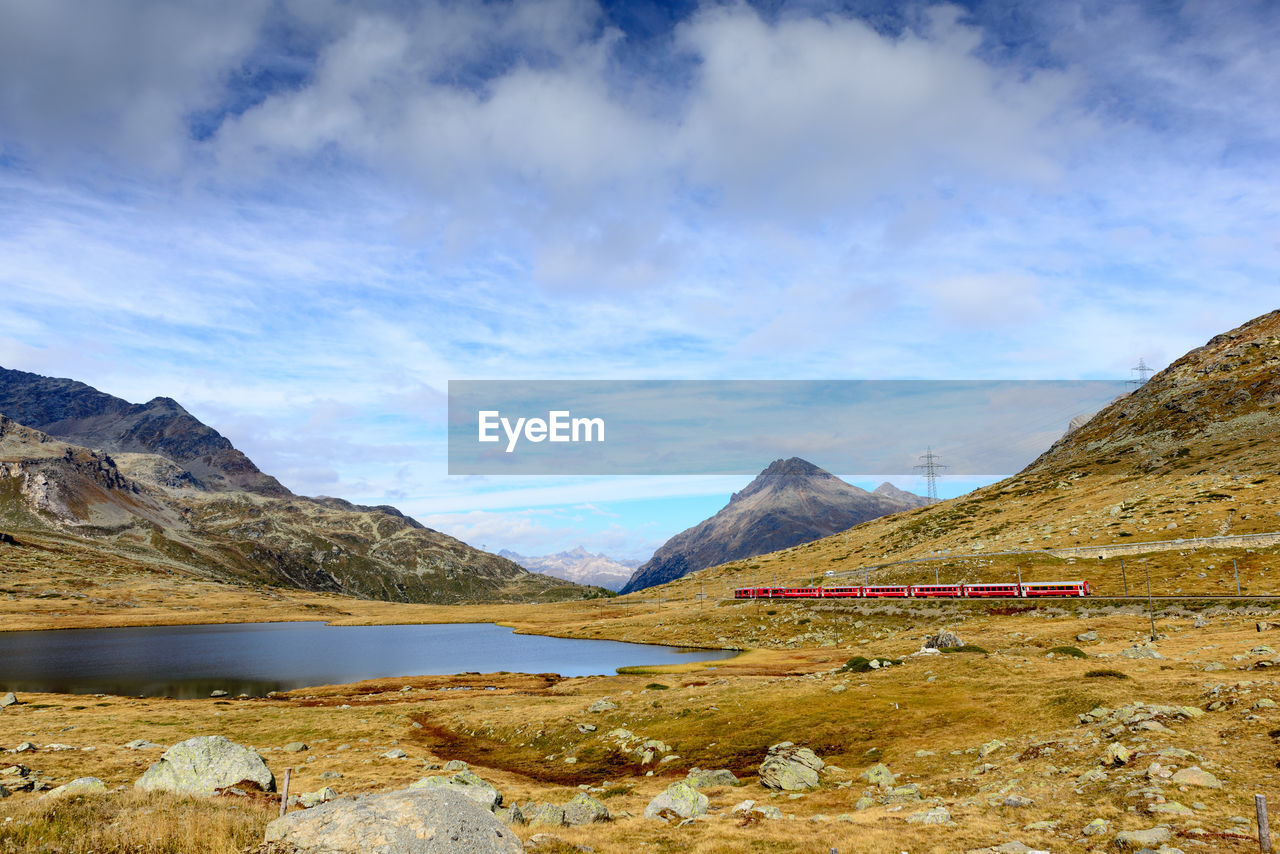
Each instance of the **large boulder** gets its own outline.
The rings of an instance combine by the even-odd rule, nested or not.
[[[189,739],[171,747],[134,783],[137,788],[147,790],[163,790],[182,793],[212,795],[219,789],[246,784],[255,785],[268,792],[275,790],[275,778],[260,755],[221,736],[202,736]]]
[[[809,749],[795,746],[792,742],[783,742],[769,748],[768,753],[759,770],[760,782],[768,788],[786,791],[800,791],[817,788],[819,784],[819,773],[826,764]]]
[[[410,784],[409,789],[414,790],[427,788],[434,789],[446,789],[458,792],[491,811],[502,804],[502,795],[496,788],[470,770],[464,770],[450,776],[437,776],[427,777]]]
[[[575,826],[608,821],[610,817],[609,811],[602,802],[583,792],[579,792],[563,807],[563,820],[566,825]]]
[[[524,850],[519,838],[489,811],[461,793],[441,788],[421,788],[410,790],[340,799],[272,821],[266,828],[265,842],[289,844],[300,854],[454,854],[461,851],[470,854],[517,854]]]
[[[686,781],[697,789],[725,786],[739,786],[739,780],[729,769],[719,769],[715,770],[695,768],[688,770]]]
[[[688,819],[706,814],[710,800],[688,783],[682,780],[668,786],[667,790],[653,798],[644,810],[644,817],[648,819],[667,819],[673,814],[683,819]]]
[[[940,649],[961,647],[965,644],[960,637],[953,631],[944,629],[925,639],[924,648]]]

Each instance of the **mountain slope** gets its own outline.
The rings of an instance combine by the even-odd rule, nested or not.
[[[405,602],[517,601],[578,598],[602,593],[547,576],[530,573],[512,561],[476,549],[422,525],[391,507],[364,507],[338,499],[296,497],[258,469],[226,440],[168,400],[137,407],[78,383],[6,371],[4,405],[33,416],[59,416],[49,423],[69,434],[99,437],[107,447],[155,447],[169,453],[108,453],[66,442],[0,414],[0,522],[11,535],[58,533],[59,556],[78,546],[77,566],[96,555],[126,554],[133,562],[205,579],[257,586],[283,586]],[[40,395],[48,390],[59,400],[41,402]]]
[[[873,493],[855,487],[801,458],[774,461],[714,516],[668,540],[647,563],[639,568],[620,592],[628,593],[665,583],[699,569],[808,542],[841,531],[868,520],[922,505],[927,501],[884,484]]]
[[[158,397],[145,404],[132,404],[80,382],[0,368],[0,412],[17,422],[67,442],[111,454],[128,452],[160,455],[180,466],[205,488],[212,490],[239,490],[280,497],[293,494],[274,478],[261,472],[255,464],[220,433],[197,420],[171,398]]]
[[[1280,310],[1248,322],[1187,353],[1132,392],[1116,400],[1063,437],[1019,474],[960,497],[857,526],[845,536],[829,537],[780,554],[765,555],[752,560],[781,582],[799,582],[828,571],[856,570],[851,577],[864,578],[860,568],[943,555],[1024,552],[1050,548],[1099,548],[1179,541],[1165,558],[1151,558],[1154,580],[1169,579],[1169,587],[1228,594],[1236,589],[1230,573],[1214,572],[1215,557],[1195,558],[1198,571],[1187,578],[1192,562],[1185,539],[1280,532],[1280,358]],[[981,558],[966,562],[973,574],[960,579],[1011,578],[1035,564],[1056,575],[1065,570],[1059,559]],[[1224,560],[1265,578],[1275,555],[1246,545]],[[743,561],[732,561],[706,574],[709,582],[731,585],[750,577]],[[933,562],[902,567],[898,580],[933,578]],[[1113,595],[1123,589],[1119,569],[1108,568],[1104,576],[1094,567],[1092,578],[1105,578]]]
[[[581,584],[594,585],[615,591],[626,583],[641,562],[616,560],[605,555],[589,553],[582,545],[570,550],[544,556],[525,556],[506,550],[499,551],[498,555],[514,561],[532,572],[544,574]]]

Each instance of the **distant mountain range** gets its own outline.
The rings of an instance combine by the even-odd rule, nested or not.
[[[573,549],[543,556],[524,556],[508,550],[499,550],[498,555],[513,561],[528,570],[585,585],[594,585],[616,591],[624,585],[642,562],[638,560],[615,559],[602,554],[588,552],[584,547],[580,546]]]
[[[167,397],[135,405],[79,382],[0,368],[0,524],[8,534],[52,534],[91,564],[95,553],[134,562],[157,572],[178,572],[208,579],[258,586],[286,586],[394,601],[433,602],[548,600],[602,594],[547,575],[531,573],[508,559],[484,552],[422,525],[390,506],[359,506],[337,498],[297,496],[259,468],[230,441]]]
[[[642,566],[637,569],[620,592],[627,593],[666,583],[700,569],[813,541],[875,518],[927,505],[929,500],[884,483],[871,493],[859,488],[800,458],[774,461],[743,490],[733,495],[723,509],[703,522],[672,537]]]

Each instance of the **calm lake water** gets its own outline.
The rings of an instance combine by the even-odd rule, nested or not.
[[[489,624],[399,625],[387,626],[331,626],[314,622],[294,622],[9,632],[0,632],[0,691],[45,691],[69,693],[105,693],[136,696],[206,697],[215,689],[258,696],[272,691],[385,677],[507,671],[577,676],[613,674],[618,667],[715,660],[729,657],[734,653],[607,641],[569,639],[515,634],[512,629]]]

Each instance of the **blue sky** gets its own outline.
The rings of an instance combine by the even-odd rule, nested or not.
[[[296,491],[392,504],[474,544],[537,553],[578,544],[642,559],[667,536],[716,510],[747,478],[451,478],[446,475],[444,393],[449,379],[1125,379],[1139,356],[1158,366],[1276,304],[1279,263],[1280,9],[1275,3],[601,3],[587,2],[446,3],[231,0],[216,2],[0,2],[0,366],[76,378],[133,401],[171,395]]]

